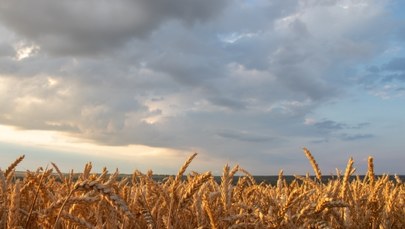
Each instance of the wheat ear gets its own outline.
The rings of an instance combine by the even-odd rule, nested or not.
[[[396,181],[398,184],[402,184],[402,181],[400,177],[396,174],[395,173],[394,177]]]
[[[60,178],[61,182],[65,182],[65,178],[63,174],[59,168],[55,163],[51,162],[52,165],[55,169],[58,174],[59,178]]]
[[[341,190],[340,196],[343,198],[345,197],[345,195],[348,185],[349,178],[351,174],[352,170],[353,163],[353,159],[351,156],[350,159],[348,161],[345,172],[343,179],[343,186]]]
[[[256,185],[256,181],[252,175],[252,174],[247,171],[244,169],[239,167],[238,170],[239,171],[245,174],[249,180],[251,184],[252,185]]]
[[[176,177],[175,181],[179,181],[182,177],[184,173],[192,161],[197,155],[197,153],[192,153],[194,154],[190,156],[180,169]]]
[[[223,205],[225,213],[228,211],[231,203],[231,200],[229,194],[229,188],[231,182],[231,178],[229,175],[230,169],[231,168],[227,165],[226,164],[223,170],[223,174],[221,178],[221,198]]]
[[[144,218],[147,224],[149,229],[155,228],[155,221],[148,206],[146,202],[145,197],[142,193],[140,197],[138,200],[139,206],[140,204],[141,209],[140,211]]]
[[[8,176],[11,172],[11,171],[15,169],[16,166],[24,159],[25,155],[21,155],[23,156],[18,157],[6,170],[4,173],[5,177],[9,177]]]
[[[283,187],[283,172],[282,168],[279,172],[277,182],[277,192],[278,192],[280,193]]]
[[[306,148],[303,148],[305,154],[309,160],[311,164],[311,165],[313,168],[316,176],[319,181],[321,181],[322,173],[321,175],[321,170],[320,170],[318,165],[315,159],[312,155],[310,151]]]
[[[371,157],[368,157],[368,170],[367,175],[371,184],[374,184],[375,179],[374,168],[373,157],[369,156]]]
[[[3,171],[1,169],[0,171],[0,182],[1,184],[0,185],[2,190],[2,194],[3,193],[7,192],[7,185],[6,178]]]

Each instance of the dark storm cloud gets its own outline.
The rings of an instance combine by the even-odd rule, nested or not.
[[[176,1],[148,0],[120,0],[112,2],[108,1],[81,1],[75,0],[67,2],[57,2],[48,0],[30,1],[12,1],[2,0],[0,5],[0,18],[3,24],[26,39],[34,41],[44,49],[60,55],[89,55],[102,53],[106,50],[112,51],[112,47],[120,46],[134,38],[144,38],[168,20],[178,20],[185,24],[190,25],[198,21],[207,21],[217,16],[226,6],[226,0],[216,1],[212,0],[204,1],[174,0]]]

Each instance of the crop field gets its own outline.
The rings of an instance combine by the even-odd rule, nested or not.
[[[27,171],[23,177],[17,178],[15,169],[25,156],[20,157],[4,170],[0,170],[0,228],[174,228],[299,228],[405,228],[405,193],[404,184],[397,175],[393,181],[387,175],[375,176],[373,157],[368,159],[368,171],[362,179],[354,174],[353,159],[349,159],[345,170],[326,182],[321,182],[322,174],[316,161],[309,150],[303,149],[315,173],[315,177],[303,176],[296,176],[293,181],[287,182],[281,170],[276,184],[257,183],[251,174],[239,166],[231,167],[225,164],[220,182],[215,181],[211,172],[199,173],[186,171],[196,154],[192,155],[179,170],[177,175],[168,177],[160,181],[154,180],[152,170],[145,173],[136,171],[120,180],[118,171],[110,173],[105,169],[99,174],[93,173],[91,163],[86,164],[83,171],[78,175],[62,173],[56,165],[52,163],[52,168],[39,168],[35,171]],[[240,176],[236,183],[232,181],[236,175]]]

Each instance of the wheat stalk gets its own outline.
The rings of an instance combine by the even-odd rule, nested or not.
[[[10,208],[8,215],[8,220],[7,224],[9,228],[12,228],[17,227],[18,223],[20,219],[19,213],[20,203],[20,181],[17,181],[14,186],[11,199]]]
[[[65,214],[62,214],[62,217],[74,222],[76,224],[86,227],[86,228],[95,229],[95,227],[85,220],[83,219],[81,219],[77,217],[67,213],[63,213]]]
[[[192,161],[197,155],[197,153],[193,153],[185,162],[180,169],[171,187],[170,195],[171,199],[169,207],[169,211],[168,222],[167,221],[168,227],[172,227],[172,220],[173,214],[175,211],[174,207],[177,202],[179,197],[177,196],[176,191],[178,185],[184,173]]]
[[[41,185],[44,179],[44,177],[48,170],[48,164],[41,176],[40,179],[33,202],[32,202],[29,213],[27,220],[25,224],[25,228],[27,228],[29,224],[33,211],[35,205],[38,198],[39,193],[41,188]]]

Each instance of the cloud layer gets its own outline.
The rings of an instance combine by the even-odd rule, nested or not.
[[[214,0],[198,1],[183,0],[169,1],[130,0],[108,1],[10,1],[0,0],[0,123],[26,129],[53,130],[106,145],[124,145],[137,144],[188,151],[193,149],[218,158],[234,157],[243,160],[259,160],[271,150],[282,152],[309,144],[352,142],[376,138],[371,120],[328,117],[321,112],[332,104],[348,98],[355,89],[384,98],[396,97],[403,101],[405,62],[401,51],[396,51],[392,44],[400,41],[403,31],[394,17],[389,16],[390,5],[397,2],[373,1],[271,1]]]

